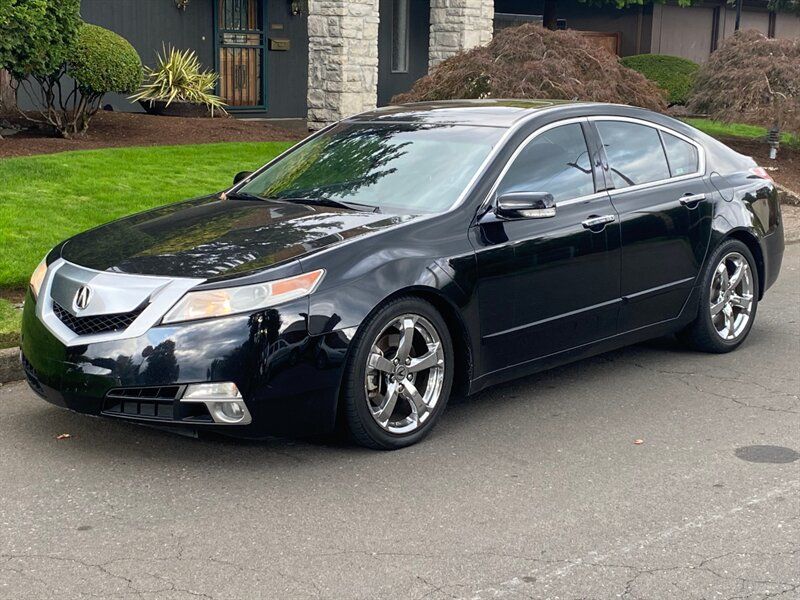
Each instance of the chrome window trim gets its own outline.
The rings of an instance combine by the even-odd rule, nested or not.
[[[142,275],[95,270],[80,266],[60,258],[49,265],[36,301],[35,314],[49,332],[67,347],[110,341],[130,339],[142,336],[159,323],[164,314],[187,292],[207,280],[199,279]],[[88,281],[96,277],[114,278],[120,280],[119,294],[126,294],[124,284],[126,280],[134,281],[163,282],[160,286],[154,287],[149,299],[149,304],[126,330],[88,335],[79,335],[67,327],[54,313],[53,306],[52,289],[56,274],[66,266],[85,273]],[[72,312],[72,306],[63,307]]]
[[[578,123],[584,123],[588,122],[588,118],[584,116],[565,119],[547,124],[533,132],[521,142],[504,166],[502,170],[495,180],[486,198],[482,201],[477,213],[480,213],[494,202],[495,196],[501,182],[515,161],[525,148],[538,136],[560,126]],[[606,191],[597,191],[591,194],[578,197],[556,203],[556,207],[579,203],[606,196]],[[588,145],[588,140],[585,140],[587,146],[587,150],[591,152]]]
[[[670,128],[647,120],[631,117],[604,115],[586,117],[590,122],[603,121],[615,121],[628,122],[648,127],[670,134],[694,146],[698,152],[698,170],[692,173],[675,177],[671,177],[641,184],[620,188],[614,188],[607,190],[608,194],[612,196],[631,191],[641,190],[671,182],[683,181],[700,177],[704,177],[706,173],[706,157],[705,150],[702,145],[685,135]],[[662,143],[662,147],[669,169],[669,161]]]

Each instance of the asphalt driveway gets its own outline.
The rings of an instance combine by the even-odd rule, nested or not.
[[[191,439],[137,426],[78,416],[47,405],[19,383],[0,387],[0,598],[116,598],[135,599],[258,598],[657,598],[800,598],[800,245],[788,248],[781,279],[762,304],[749,342],[734,354],[717,356],[689,353],[668,338],[618,351],[503,386],[451,406],[435,433],[420,446],[393,453],[377,453],[343,445],[280,440],[261,443]]]

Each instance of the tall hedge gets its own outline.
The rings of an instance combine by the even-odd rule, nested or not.
[[[619,59],[621,63],[625,66],[639,72],[647,78],[655,83],[666,92],[668,103],[682,105],[687,102],[697,73],[700,67],[697,63],[687,59],[670,55],[642,54]]]

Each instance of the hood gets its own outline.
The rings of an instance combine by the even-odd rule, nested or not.
[[[162,207],[113,222],[78,235],[67,241],[61,250],[61,257],[74,264],[101,271],[161,276],[201,278],[212,280],[237,276],[279,265],[316,251],[411,220],[414,216],[359,212],[343,209],[274,201],[242,200],[220,200],[218,195]]]

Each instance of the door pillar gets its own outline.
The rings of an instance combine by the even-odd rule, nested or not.
[[[351,115],[374,109],[377,102],[379,0],[309,0],[308,31],[309,36],[308,121],[310,128],[317,129]]]
[[[431,68],[455,54],[490,42],[493,34],[494,0],[431,0],[429,67]]]

